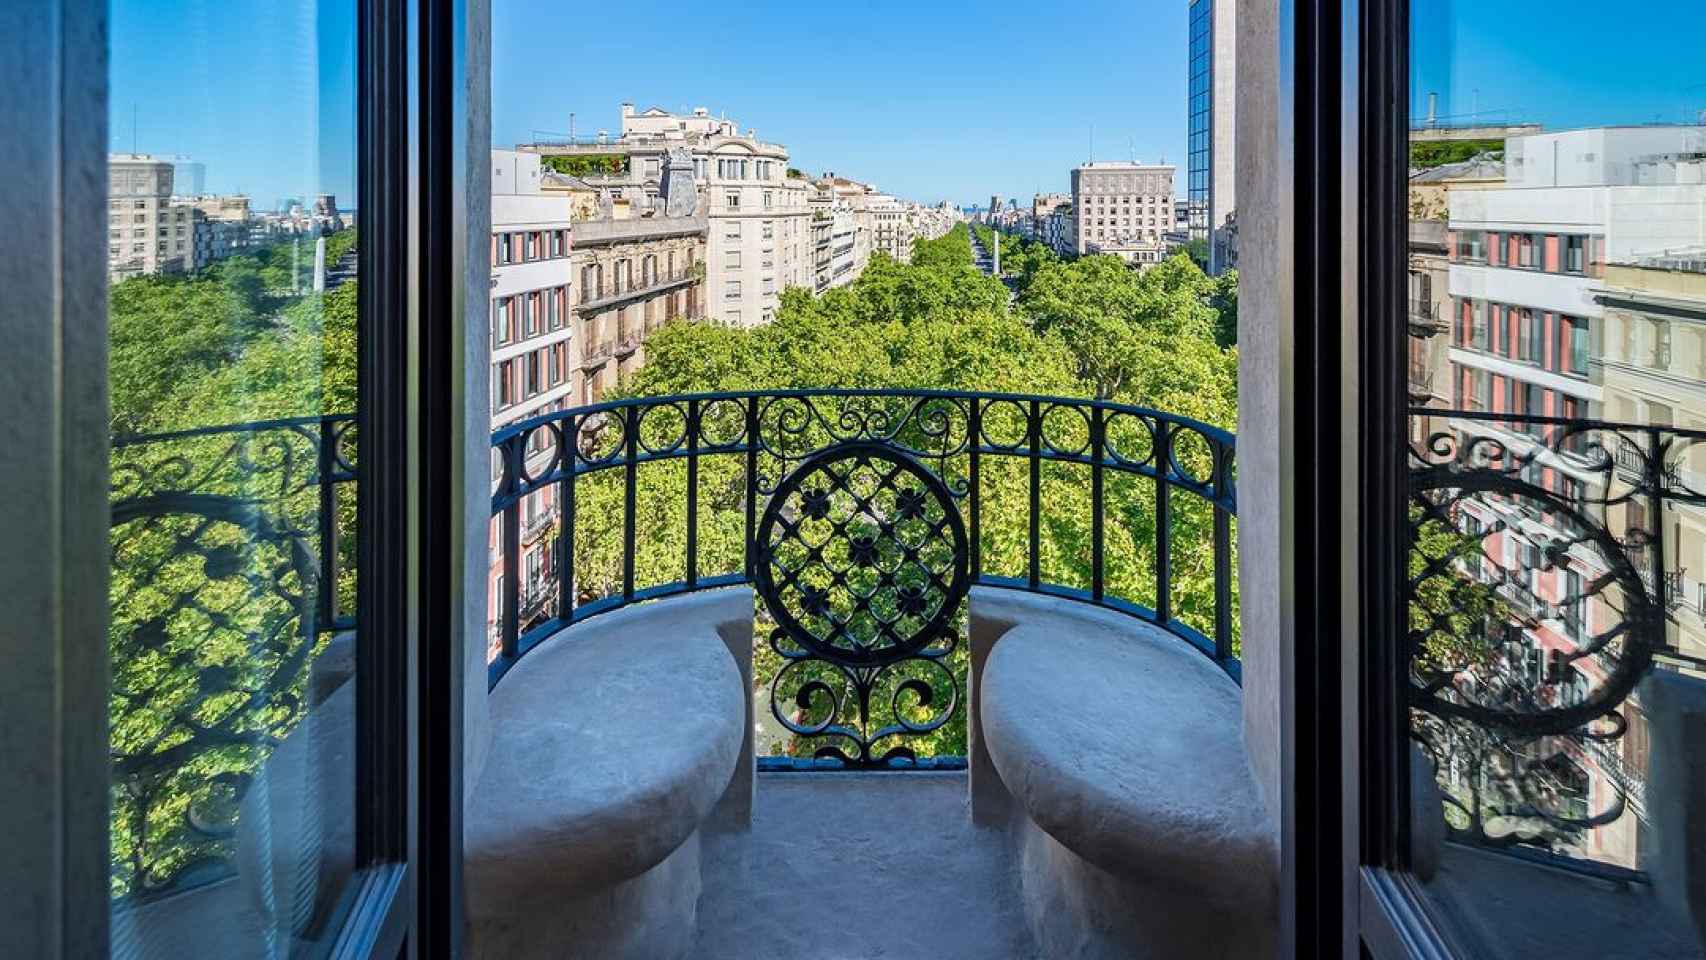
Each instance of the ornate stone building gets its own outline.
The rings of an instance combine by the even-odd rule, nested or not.
[[[784,146],[760,140],[751,129],[741,134],[735,121],[713,117],[703,107],[683,116],[654,107],[636,113],[632,104],[623,104],[621,135],[615,138],[602,134],[590,141],[524,144],[519,149],[565,159],[565,164],[600,168],[581,177],[587,184],[619,193],[636,210],[664,196],[665,173],[681,153],[691,160],[693,181],[702,194],[705,238],[702,316],[734,326],[751,326],[773,320],[781,291],[790,286],[812,286],[814,269],[806,179],[787,175],[789,155]],[[613,198],[611,216],[619,213]]]
[[[566,194],[575,216],[570,270],[575,283],[571,312],[575,329],[574,398],[581,403],[595,402],[644,362],[643,340],[670,321],[702,319],[705,315],[707,220],[701,195],[696,188],[692,155],[685,149],[670,150],[663,162],[656,194],[628,185],[546,173],[544,190]]]

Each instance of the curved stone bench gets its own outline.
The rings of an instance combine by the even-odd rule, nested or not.
[[[1054,957],[1248,958],[1270,956],[1277,941],[1277,852],[1274,834],[1250,771],[1243,743],[1240,688],[1213,663],[1179,638],[1125,616],[1072,601],[979,588],[972,594],[973,718],[973,815],[982,822],[1008,821],[1022,845],[1021,881],[1028,923],[1044,955]]]
[[[708,821],[739,827],[750,817],[753,775],[750,681],[753,597],[744,587],[645,603],[598,617],[564,630],[521,659],[489,694],[492,749],[465,814],[465,862],[469,942],[473,956],[517,960],[529,957],[658,959],[684,956],[693,938],[700,885],[699,830]]]

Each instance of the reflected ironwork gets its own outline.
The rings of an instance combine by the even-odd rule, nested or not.
[[[338,631],[352,630],[353,568],[340,562],[353,546],[347,528],[353,503],[339,494],[355,481],[353,416],[271,421],[114,439],[111,465],[110,706],[114,896],[142,899],[230,873],[238,810],[259,766],[338,678],[310,679],[314,658]]]
[[[1410,411],[1446,426],[1411,450],[1408,651],[1412,738],[1435,768],[1450,836],[1486,847],[1531,847],[1575,857],[1588,831],[1643,813],[1646,737],[1629,734],[1640,723],[1638,686],[1655,667],[1685,665],[1689,659],[1671,643],[1675,579],[1651,575],[1666,566],[1665,510],[1678,504],[1706,504],[1686,465],[1706,433],[1650,425],[1421,408]]]

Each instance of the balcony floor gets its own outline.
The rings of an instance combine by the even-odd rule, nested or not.
[[[705,835],[695,960],[910,960],[914,958],[1016,960],[1038,956],[1024,925],[1014,860],[1004,831],[973,827],[968,810],[966,773],[777,773],[760,775],[751,832]]]

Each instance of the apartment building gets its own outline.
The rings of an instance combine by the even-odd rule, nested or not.
[[[1673,302],[1692,291],[1688,252],[1706,249],[1706,130],[1696,126],[1605,127],[1513,137],[1506,142],[1504,186],[1449,193],[1449,309],[1452,406],[1466,410],[1696,425],[1682,403],[1700,364],[1671,348]],[[1522,637],[1537,663],[1569,654],[1618,620],[1603,598],[1583,603],[1584,585],[1610,574],[1601,555],[1572,550],[1572,563],[1551,568],[1510,560],[1507,569],[1526,569],[1526,581],[1501,585],[1510,603],[1534,614]],[[1668,537],[1665,570],[1639,569],[1651,591],[1662,577],[1674,601],[1688,597],[1682,564],[1706,561],[1692,508],[1667,507],[1667,517],[1651,517],[1637,498],[1610,506],[1596,519],[1618,538]],[[1570,503],[1603,497],[1606,476],[1594,467],[1595,456],[1615,455],[1619,471],[1641,462],[1632,450],[1582,451],[1539,452],[1522,470],[1527,481]],[[1553,522],[1490,503],[1468,511],[1489,556],[1513,558],[1537,552],[1558,537]],[[1631,772],[1646,768],[1638,700],[1631,699],[1631,736],[1622,738],[1616,755],[1577,758],[1591,805],[1604,806]],[[1634,817],[1588,831],[1582,845],[1600,859],[1633,867],[1640,861]],[[1546,428],[1514,422],[1476,424],[1476,433],[1493,434],[1521,456],[1534,452]],[[1601,670],[1593,658],[1572,658],[1562,689],[1590,686]],[[1669,630],[1674,638],[1681,629],[1673,610]]]
[[[174,163],[144,154],[111,154],[108,159],[109,192],[108,201],[108,276],[112,282],[135,276],[195,269],[195,238],[197,211],[192,207],[173,203]]]
[[[580,358],[571,311],[574,287],[570,261],[573,239],[567,198],[542,191],[539,157],[515,151],[495,150],[491,152],[491,426],[494,431],[514,422],[576,405],[574,373]],[[521,508],[522,616],[534,616],[548,605],[553,587],[552,554],[546,542],[557,509],[549,489],[527,497]],[[505,574],[501,566],[501,525],[495,519],[490,528],[489,610],[498,610],[497,598],[504,596]],[[547,462],[551,452],[542,433],[526,452],[535,469]],[[503,465],[493,460],[494,478]]]
[[[1452,308],[1449,293],[1451,246],[1448,233],[1449,197],[1452,191],[1496,188],[1504,185],[1504,163],[1496,154],[1414,171],[1409,179],[1408,194],[1409,225],[1407,325],[1410,336],[1407,379],[1411,404],[1446,407],[1452,402],[1449,324]],[[1416,416],[1410,418],[1411,442],[1420,443],[1443,425],[1431,417]],[[1412,131],[1412,140],[1420,139],[1419,132]]]
[[[621,170],[589,181],[622,190],[636,199],[660,197],[664,166],[671,150],[685,150],[692,159],[694,176],[707,201],[706,317],[730,325],[748,327],[773,320],[781,291],[790,286],[810,286],[814,281],[807,182],[804,178],[787,176],[789,155],[785,146],[760,140],[753,130],[741,132],[736,121],[711,116],[704,107],[682,116],[655,106],[638,112],[631,103],[621,105],[621,133],[615,139],[603,134],[591,141],[525,144],[518,149],[550,157],[615,158]]]
[[[873,193],[866,199],[865,209],[871,225],[873,250],[882,252],[899,263],[906,264],[911,263],[913,242],[916,235],[913,216],[907,205],[897,198],[887,194]]]
[[[854,181],[827,174],[810,181],[812,190],[809,201],[812,213],[813,289],[817,294],[850,283],[862,273],[869,260],[871,237],[869,227],[861,218],[862,201],[869,188]]]
[[[1161,262],[1167,251],[1165,236],[1174,222],[1174,167],[1170,165],[1117,162],[1090,162],[1071,172],[1071,194],[1074,213],[1074,252],[1079,255],[1098,254],[1114,255],[1139,268]]]
[[[1594,362],[1600,373],[1603,396],[1599,414],[1608,420],[1672,426],[1685,429],[1706,429],[1706,244],[1691,250],[1633,258],[1625,263],[1607,263],[1592,296],[1603,311],[1599,353]],[[1706,506],[1672,501],[1659,522],[1666,557],[1663,571],[1642,570],[1649,581],[1662,576],[1669,610],[1670,641],[1688,656],[1706,659]],[[1706,444],[1691,444],[1672,451],[1668,464],[1672,485],[1706,491]]]
[[[542,175],[542,191],[566,199],[572,223],[571,275],[577,279],[571,308],[579,346],[573,394],[581,404],[598,402],[609,388],[623,381],[644,363],[644,339],[669,322],[704,318],[708,218],[695,183],[691,154],[681,149],[668,154],[657,198],[618,199],[608,188],[596,188],[585,180],[545,171]]]
[[[1236,230],[1231,218],[1235,209],[1235,177],[1236,3],[1232,0],[1190,0],[1189,19],[1187,212],[1189,238],[1205,240],[1209,248],[1209,272],[1216,275],[1236,264]]]
[[[1049,247],[1058,255],[1064,256],[1075,251],[1076,241],[1070,230],[1075,222],[1075,212],[1069,198],[1066,203],[1054,208],[1038,222],[1035,240]]]
[[[1045,224],[1055,212],[1071,205],[1072,199],[1070,195],[1063,193],[1038,193],[1033,198],[1031,206],[1031,218],[1030,234],[1033,239],[1042,240],[1046,231]]]

